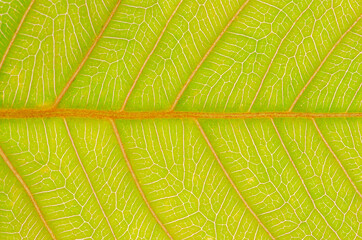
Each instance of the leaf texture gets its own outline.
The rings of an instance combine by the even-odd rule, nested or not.
[[[3,0],[0,6],[0,239],[274,239],[362,239],[362,4],[357,0],[320,1],[258,0],[93,0],[89,1]]]

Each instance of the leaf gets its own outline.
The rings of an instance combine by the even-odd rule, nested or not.
[[[71,0],[67,1],[5,0],[0,3],[0,218],[0,239],[312,239],[362,239],[362,16],[362,5],[358,0],[318,1],[260,0],[141,0]]]

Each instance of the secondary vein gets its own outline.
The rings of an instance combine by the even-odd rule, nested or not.
[[[356,186],[346,170],[336,154],[335,153],[327,141],[319,128],[317,122],[314,120],[316,119],[312,119],[314,125],[319,135],[323,141],[330,152],[333,156],[344,173],[345,175],[348,179],[352,186],[355,190],[356,192],[361,198],[362,200],[362,195],[360,191],[358,190],[357,186]]]
[[[303,15],[310,7],[313,2],[313,0],[307,7],[305,10],[300,13],[300,14],[293,23],[289,29],[281,40],[268,66],[266,71],[263,76],[257,91],[249,107],[248,112],[250,112],[259,94],[265,80],[267,76],[276,57],[278,53],[280,48],[285,40],[296,24]]]
[[[156,41],[156,42],[140,69],[129,91],[126,96],[123,104],[120,111],[124,111],[130,96],[132,93],[137,83],[137,82],[141,75],[146,65],[150,58],[153,54],[163,36],[170,22],[176,13],[178,9],[183,1],[184,0],[181,0],[176,7],[170,16],[161,32],[161,33]]]
[[[275,131],[279,139],[281,144],[289,159],[289,160],[297,174],[308,196],[311,201],[314,208],[322,218],[326,224],[335,234],[338,238],[339,239],[341,239],[338,234],[331,226],[326,219],[319,210],[316,205],[314,200],[305,184],[304,180],[301,175],[292,158],[284,143],[284,142],[277,128],[273,119],[271,119],[272,124]]]
[[[97,44],[101,38],[104,32],[108,26],[113,17],[117,10],[122,0],[118,0],[118,1],[107,19],[98,35],[94,39],[93,43],[83,58],[81,62],[64,87],[61,92],[58,96],[53,104],[52,108],[56,108],[71,85],[82,68],[94,49]]]
[[[230,26],[234,21],[250,0],[246,0],[240,7],[230,20],[228,22],[220,33],[215,40],[203,57],[200,61],[187,80],[176,97],[176,98],[169,111],[173,111],[175,108],[181,97],[188,86],[199,69],[204,62],[215,47],[216,45],[225,33]]]
[[[1,147],[0,148],[0,155],[3,159],[9,168],[23,187],[25,191],[26,192],[35,208],[36,211],[39,216],[45,227],[49,233],[52,239],[55,240],[56,238],[53,232],[50,227],[47,223],[42,213],[40,208],[37,203],[34,197],[29,188],[25,182],[12,164],[11,162],[6,155]]]
[[[226,177],[229,182],[246,207],[254,217],[260,225],[266,232],[270,237],[272,239],[276,239],[261,221],[254,211],[251,208],[238,189],[230,176],[226,170],[217,154],[208,138],[201,125],[197,119],[194,119],[195,122],[204,139],[209,147],[218,163]]]
[[[359,21],[362,17],[362,13],[351,26],[346,30],[332,47],[330,50],[321,62],[312,75],[304,86],[299,93],[293,102],[288,110],[290,112],[292,111],[298,101],[317,74],[329,57],[335,49],[343,39],[352,29]]]
[[[129,171],[140,194],[150,212],[156,221],[160,226],[169,238],[172,240],[173,238],[164,225],[158,217],[157,215],[151,206],[146,196],[143,191],[135,173],[129,160],[127,155],[123,144],[116,125],[114,121],[115,120],[110,120],[114,133],[116,137],[121,150],[127,166]]]
[[[85,175],[89,185],[101,211],[109,227],[114,238],[115,239],[117,239],[114,232],[112,227],[106,214],[100,202],[92,183],[84,166],[80,158],[78,151],[76,147],[73,139],[71,134],[66,120],[64,119],[63,119],[65,127],[73,148],[74,150],[79,163]]]
[[[22,26],[28,14],[32,7],[35,2],[35,0],[32,0],[29,5],[20,21],[18,26],[13,35],[8,45],[0,62],[0,71],[2,67],[11,48]]]

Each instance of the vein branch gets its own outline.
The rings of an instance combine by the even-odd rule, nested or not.
[[[8,45],[0,62],[0,71],[2,67],[11,48],[22,26],[28,14],[32,7],[35,2],[35,0],[32,0],[29,5],[20,21],[18,26],[13,35]]]
[[[100,209],[110,229],[114,239],[117,239],[114,232],[112,227],[106,214],[100,202],[92,183],[84,166],[82,162],[77,149],[75,145],[71,134],[67,123],[66,119],[63,119],[65,127],[73,148],[75,152],[76,156],[83,171],[89,184],[93,194],[94,195]]]
[[[25,191],[26,192],[35,208],[36,211],[39,216],[45,227],[49,233],[52,239],[55,240],[56,238],[53,232],[50,227],[47,223],[42,213],[40,208],[37,203],[34,197],[29,188],[25,182],[12,164],[11,162],[6,155],[1,147],[0,148],[0,155],[3,159],[9,168],[23,187]]]
[[[145,194],[142,189],[140,184],[129,160],[127,155],[116,125],[114,121],[114,120],[111,119],[110,121],[115,135],[125,160],[126,164],[131,175],[141,196],[150,212],[156,221],[160,226],[169,238],[172,240],[173,238],[164,225],[158,217],[157,215],[151,206]]]
[[[362,81],[355,93],[348,106],[346,110],[346,112],[348,112],[350,108],[355,100],[355,99],[357,96],[362,86]]]
[[[209,147],[218,163],[226,177],[229,182],[246,207],[254,217],[262,228],[263,228],[270,237],[272,239],[276,239],[261,221],[254,211],[251,208],[240,192],[230,176],[226,170],[217,154],[208,138],[201,125],[197,119],[194,119],[195,122],[204,139]]]
[[[176,98],[169,111],[173,111],[175,108],[181,97],[186,89],[201,66],[213,50],[214,49],[216,45],[225,33],[230,26],[234,21],[250,0],[246,0],[228,22],[220,33],[215,40],[203,57],[200,61],[187,80],[176,97]]]
[[[341,239],[338,234],[330,225],[324,216],[319,210],[316,205],[314,200],[309,191],[303,179],[290,154],[286,147],[282,138],[277,128],[273,119],[271,119],[272,124],[279,139],[282,146],[288,157],[300,180],[308,196],[311,201],[314,208],[322,218],[326,224],[335,234],[338,238],[339,239]]]
[[[337,162],[338,164],[341,168],[345,175],[348,179],[351,184],[359,196],[362,198],[362,194],[361,193],[356,186],[346,170],[341,162],[331,147],[327,141],[319,128],[317,123],[316,123],[315,119],[312,119],[314,125],[318,133],[325,144]]]
[[[153,54],[163,36],[170,22],[176,13],[178,9],[183,1],[184,0],[181,0],[176,7],[170,16],[160,34],[155,44],[150,52],[146,58],[137,75],[128,93],[127,94],[123,104],[120,110],[120,111],[124,111],[124,110],[133,91],[144,69],[150,58]]]
[[[281,40],[268,66],[266,71],[263,76],[257,91],[249,107],[248,112],[250,112],[260,92],[264,82],[278,53],[282,45],[285,40],[296,24],[302,16],[310,7],[313,2],[313,0],[307,7],[305,10],[300,13],[300,14],[293,23],[289,29]]]
[[[104,32],[108,26],[113,17],[117,10],[122,0],[118,0],[115,6],[107,19],[99,33],[95,38],[91,46],[85,55],[75,71],[70,78],[61,92],[58,96],[53,104],[52,108],[56,108],[71,85],[89,57],[97,44],[101,38]]]
[[[335,49],[340,43],[343,39],[352,29],[359,21],[362,17],[362,13],[351,26],[346,30],[332,47],[330,50],[321,62],[312,75],[304,86],[299,93],[293,102],[288,110],[290,112],[292,111],[296,104],[307,88],[312,81],[320,70],[329,57]]]

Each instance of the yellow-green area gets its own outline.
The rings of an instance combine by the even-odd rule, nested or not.
[[[356,0],[135,0],[115,0],[5,0],[0,2],[0,109],[26,109],[28,118],[0,119],[0,240],[41,239],[228,239],[362,239],[362,118],[348,113],[362,113],[362,2]],[[48,109],[58,100],[57,109],[106,111],[111,110],[133,112],[154,113],[155,118],[125,119],[68,118],[64,110],[64,118],[41,118],[31,114],[31,110]],[[222,114],[227,113],[249,113],[248,118],[241,114],[233,119],[214,118],[202,119],[182,118],[157,118],[157,114],[172,109],[177,112]],[[252,113],[321,113],[317,119],[302,117],[258,118]],[[323,117],[323,113],[345,113],[344,117]]]

